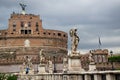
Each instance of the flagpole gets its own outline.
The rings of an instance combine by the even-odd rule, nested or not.
[[[99,43],[98,46],[100,50],[101,48],[101,40],[99,35],[98,40],[99,38]]]

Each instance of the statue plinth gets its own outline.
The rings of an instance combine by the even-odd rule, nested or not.
[[[49,69],[49,73],[53,73],[53,68],[51,66]]]
[[[90,53],[89,56],[90,63],[89,64],[89,71],[95,71],[96,70],[96,66],[95,61],[93,55],[93,53]]]
[[[43,49],[41,49],[39,53],[40,63],[38,69],[38,74],[41,74],[46,73],[45,64],[42,62],[45,60],[45,56],[43,52]]]
[[[49,73],[53,73],[53,64],[51,60],[49,60],[48,63],[48,71]]]
[[[89,71],[95,71],[96,70],[96,66],[95,62],[90,62],[89,67]]]
[[[38,71],[39,71],[38,74],[42,74],[46,73],[45,68],[45,64],[39,64]]]
[[[77,72],[78,73],[85,70],[82,69],[81,63],[80,56],[81,58],[80,53],[76,52],[73,53],[73,51],[68,57],[68,64],[69,62],[68,68],[70,73],[73,72]]]
[[[20,12],[24,15],[27,13],[24,11]]]
[[[74,51],[72,51],[69,55],[69,57],[74,58],[79,58],[80,60],[80,52]]]

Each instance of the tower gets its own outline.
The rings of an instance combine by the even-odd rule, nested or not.
[[[26,5],[20,3],[20,5],[22,9],[22,13],[12,13],[10,16],[9,21],[8,28],[4,30],[0,30],[0,50],[1,54],[0,55],[2,58],[0,58],[0,65],[5,65],[4,68],[8,68],[8,72],[12,71],[13,70],[7,67],[10,65],[16,64],[13,66],[15,67],[19,67],[17,66],[21,64],[24,62],[24,58],[25,56],[29,56],[32,57],[31,63],[35,64],[36,69],[37,71],[37,64],[39,64],[39,52],[42,48],[44,50],[43,53],[44,53],[46,58],[44,62],[46,64],[50,56],[52,61],[53,61],[53,57],[57,58],[55,60],[56,65],[61,66],[63,57],[67,55],[67,43],[68,37],[67,33],[63,31],[57,30],[44,29],[42,25],[42,21],[39,15],[31,14],[26,13],[25,10]],[[57,68],[58,71],[62,71],[62,68]],[[5,55],[11,55],[9,56],[3,56]],[[15,68],[16,70],[13,71],[17,71],[17,69],[18,68]],[[1,73],[3,69],[0,69]],[[13,54],[10,53],[12,52]],[[3,62],[4,60],[4,64]]]

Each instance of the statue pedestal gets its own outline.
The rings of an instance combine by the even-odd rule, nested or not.
[[[41,74],[46,73],[45,68],[45,64],[40,64],[38,68],[38,72],[39,70],[38,74]]]
[[[95,71],[96,70],[96,66],[94,62],[90,62],[89,67],[89,71]]]
[[[51,67],[49,67],[49,71],[48,69],[49,73],[53,73],[53,68]]]
[[[63,73],[67,73],[68,69],[68,62],[67,58],[63,58]]]
[[[69,57],[68,60],[68,67],[69,71],[67,71],[71,73],[72,72],[80,72],[85,70],[83,69],[82,68],[80,58],[80,53],[73,53],[75,54],[71,53],[68,57]]]

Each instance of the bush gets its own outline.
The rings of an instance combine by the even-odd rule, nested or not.
[[[1,73],[0,74],[0,80],[5,80],[6,79],[6,75]]]
[[[111,62],[120,62],[120,56],[111,56],[113,57],[109,57],[108,60]]]
[[[8,76],[7,80],[17,80],[17,76],[15,75],[11,75],[13,76]]]
[[[0,80],[17,80],[17,76],[15,75],[8,74],[0,73]]]

